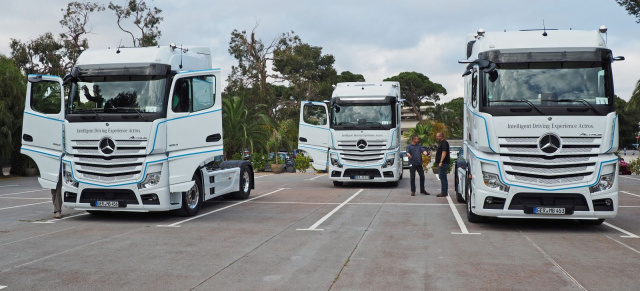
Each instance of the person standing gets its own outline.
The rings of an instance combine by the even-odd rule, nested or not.
[[[422,154],[428,155],[427,151],[420,145],[418,144],[419,140],[419,136],[413,136],[411,144],[407,145],[406,149],[407,157],[409,158],[410,168],[410,174],[411,196],[415,196],[416,187],[415,184],[415,176],[416,170],[420,177],[420,193],[426,195],[430,195],[425,189],[425,176],[424,171],[422,165]]]
[[[447,172],[450,162],[450,150],[448,141],[444,137],[443,133],[439,132],[436,135],[436,139],[439,143],[436,154],[436,162],[439,166],[439,178],[441,182],[441,192],[436,197],[444,197],[448,196],[448,189]]]

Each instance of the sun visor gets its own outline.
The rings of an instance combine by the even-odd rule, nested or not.
[[[551,52],[519,52],[515,53],[507,52],[502,52],[498,50],[484,52],[479,54],[480,59],[484,59],[494,63],[521,63],[544,62],[592,62],[611,61],[611,51],[607,49],[596,49],[589,51],[573,51]]]

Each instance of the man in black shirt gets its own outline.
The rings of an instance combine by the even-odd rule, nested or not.
[[[436,156],[436,162],[439,166],[439,178],[441,182],[441,192],[436,197],[444,197],[448,196],[448,191],[447,170],[449,166],[450,162],[450,154],[449,143],[445,139],[443,133],[439,132],[436,135],[436,140],[440,143],[437,149]]]
[[[419,140],[419,136],[413,136],[411,144],[407,145],[406,149],[407,157],[409,158],[410,170],[410,174],[411,196],[415,196],[416,187],[415,186],[415,172],[417,171],[420,177],[420,193],[426,195],[430,195],[425,189],[425,178],[424,171],[422,165],[422,154],[427,155],[427,151],[420,145],[418,144]]]

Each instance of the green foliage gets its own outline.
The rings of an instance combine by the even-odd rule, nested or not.
[[[295,161],[295,169],[303,173],[306,173],[306,171],[310,166],[310,157],[306,157],[301,153],[300,153],[296,156]]]
[[[261,108],[247,108],[244,103],[244,98],[237,97],[223,98],[222,111],[224,146],[226,154],[226,159],[230,158],[233,153],[239,152],[248,147],[253,154],[256,150],[265,149],[270,136],[268,128],[270,121],[266,115],[259,110]]]
[[[434,109],[434,119],[446,125],[448,130],[447,131],[446,136],[448,136],[452,139],[462,139],[463,133],[463,119],[464,101],[463,97],[459,97],[441,105],[437,104]]]
[[[638,0],[616,0],[617,3],[621,6],[625,8],[629,14],[636,17],[636,22],[640,24],[640,1]]]
[[[261,153],[254,154],[251,156],[250,161],[252,162],[254,169],[255,173],[256,172],[264,171],[263,170],[269,161],[266,157],[264,153],[260,152]]]
[[[96,12],[104,11],[106,7],[97,3],[87,2],[69,2],[66,10],[62,8],[63,18],[59,23],[68,30],[60,35],[62,46],[63,44],[62,56],[68,60],[64,66],[65,71],[69,71],[75,64],[81,52],[89,48],[88,42],[86,38],[82,37],[91,32],[92,29],[88,28],[90,14]]]
[[[340,73],[342,74],[336,76],[336,78],[335,83],[346,82],[365,82],[365,79],[363,75],[359,74],[354,74],[349,71],[344,71]]]
[[[26,91],[25,78],[20,71],[14,64],[12,60],[0,54],[0,165],[7,163],[13,157],[20,156],[19,152],[21,141],[22,121]],[[0,176],[4,175],[0,170]]]
[[[108,8],[116,13],[117,20],[117,24],[120,29],[131,36],[134,47],[156,46],[161,35],[161,32],[158,27],[163,18],[158,15],[163,11],[157,7],[149,8],[144,0],[129,0],[125,7],[113,4],[113,2],[109,3]],[[140,36],[136,37],[133,32],[126,29],[122,26],[124,20],[131,18],[133,16],[133,23],[140,31]]]
[[[64,67],[64,62],[61,51],[64,47],[59,41],[55,39],[52,33],[48,32],[36,38],[23,43],[19,40],[11,38],[10,47],[12,51],[11,55],[15,65],[28,74],[46,74],[62,76],[65,72]]]
[[[453,166],[455,163],[456,159],[450,159],[450,164],[449,162],[448,167],[446,173],[449,174],[451,173]],[[433,159],[434,161],[432,165],[432,168],[439,168],[439,164],[436,163],[435,158]]]
[[[237,152],[232,155],[231,160],[243,160],[243,154],[242,154],[238,152]]]
[[[413,112],[421,123],[423,120],[419,106],[420,107],[425,102],[433,101],[434,102],[439,101],[441,95],[446,95],[447,93],[446,89],[440,84],[432,82],[428,77],[420,73],[414,72],[403,72],[398,75],[386,79],[383,81],[396,81],[400,82],[402,97],[411,108]]]
[[[640,175],[640,158],[639,158],[629,162],[628,163],[629,167],[632,174]]]
[[[437,121],[433,120],[429,120],[421,123],[416,124],[416,127],[411,129],[403,135],[408,139],[410,143],[412,136],[418,136],[419,140],[419,144],[430,147],[432,149],[437,147],[437,141],[435,137],[438,132],[447,133],[447,126]]]

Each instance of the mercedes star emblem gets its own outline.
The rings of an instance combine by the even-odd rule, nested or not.
[[[113,153],[115,151],[116,147],[115,143],[111,138],[107,137],[105,137],[99,142],[99,146],[98,147],[100,152],[101,152],[105,155],[109,155]]]
[[[540,150],[547,154],[552,154],[558,151],[561,147],[561,141],[559,137],[557,135],[553,134],[546,134],[540,138],[539,143],[538,141],[538,146]]]
[[[365,149],[367,146],[367,142],[365,140],[361,139],[362,140],[358,140],[356,144],[357,148],[361,150]]]

